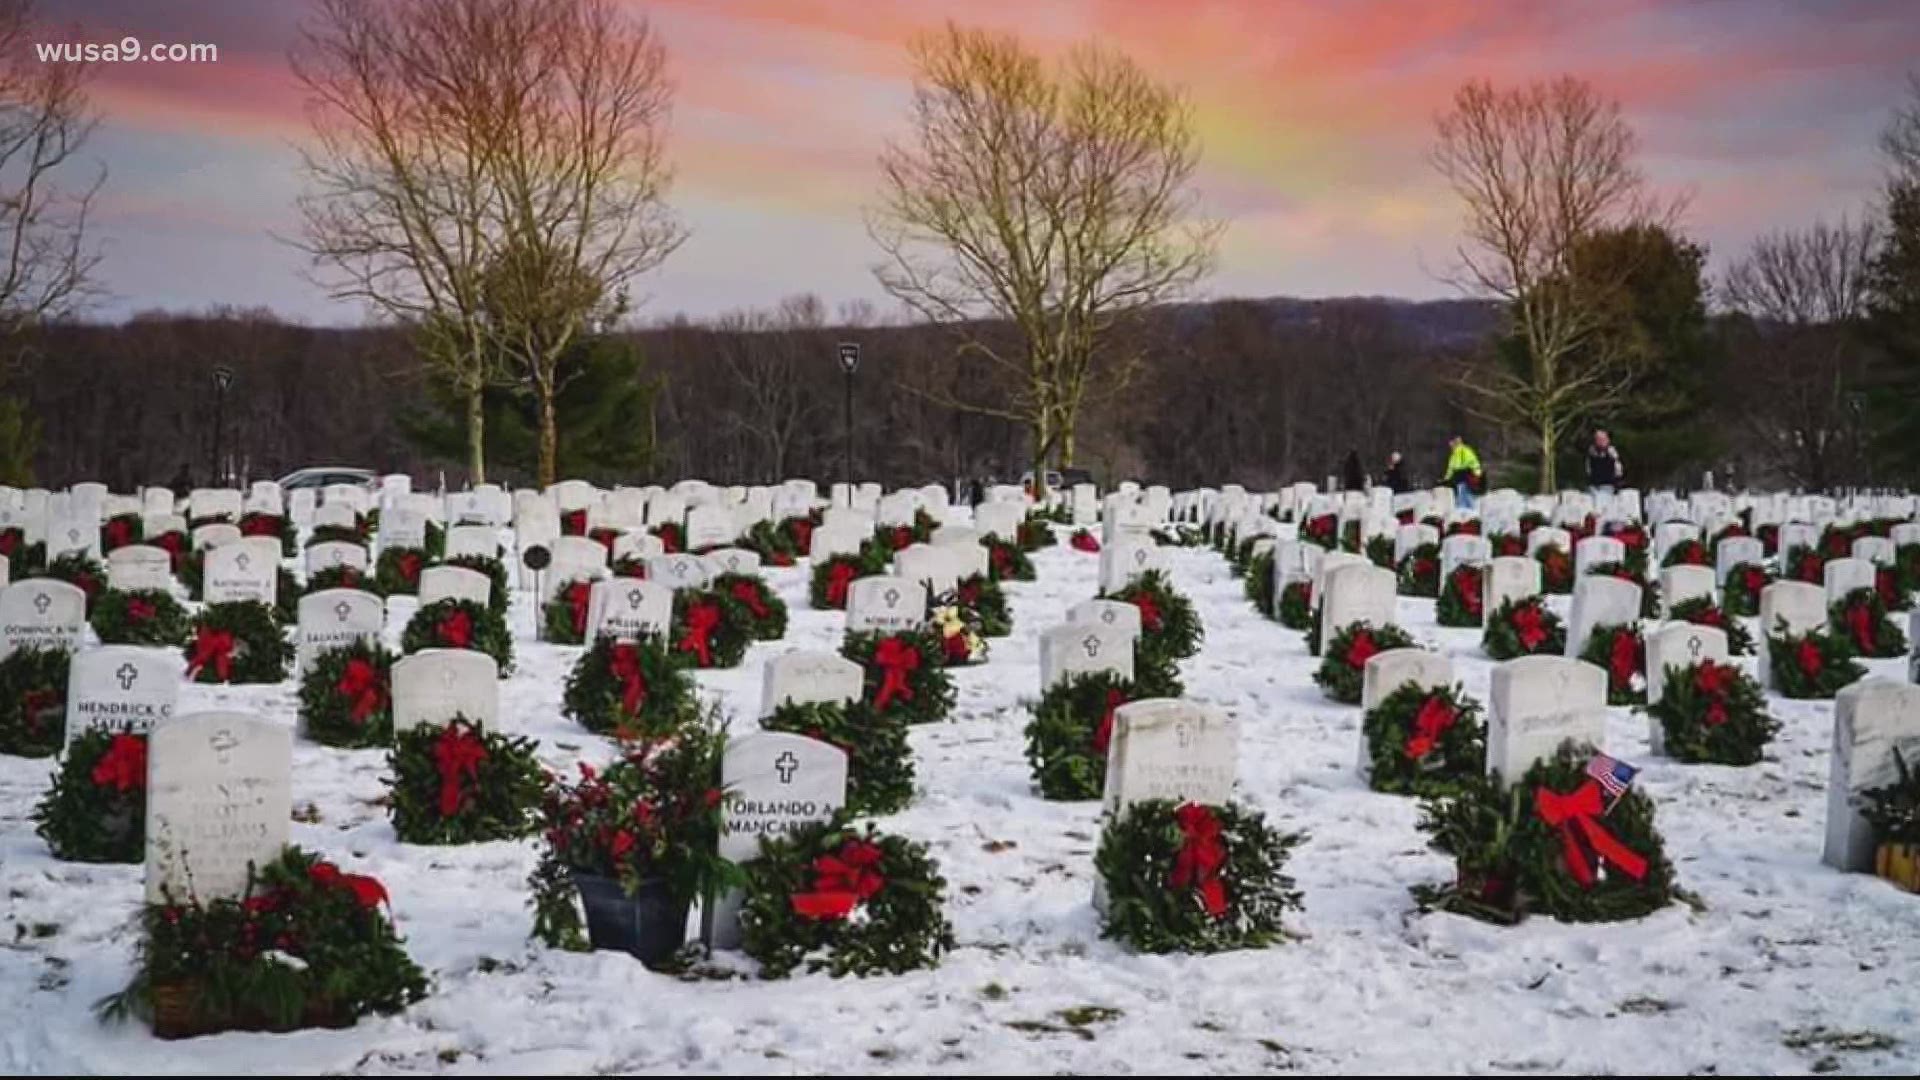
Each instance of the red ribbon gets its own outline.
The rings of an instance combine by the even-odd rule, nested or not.
[[[647,693],[647,687],[640,663],[638,646],[629,642],[623,642],[613,645],[610,656],[610,673],[621,683],[622,709],[625,714],[631,716],[637,715]]]
[[[361,907],[370,909],[389,901],[389,897],[381,882],[370,876],[342,873],[333,863],[322,861],[314,864],[309,871],[309,879],[323,888],[341,888],[351,891]]]
[[[885,712],[896,697],[904,701],[912,701],[914,694],[907,678],[919,668],[921,660],[920,652],[901,637],[889,637],[880,641],[875,650],[873,661],[882,671],[882,682],[876,694],[874,706],[876,712]]]
[[[794,894],[790,899],[793,910],[803,918],[826,921],[842,919],[850,915],[854,908],[880,891],[887,884],[879,869],[884,854],[878,846],[861,840],[848,840],[836,854],[821,855],[812,862],[815,876],[812,892]]]
[[[1095,731],[1093,739],[1093,747],[1096,753],[1104,757],[1107,753],[1115,720],[1117,708],[1127,703],[1125,695],[1119,689],[1109,689],[1107,693],[1104,713]]]
[[[1845,620],[1849,631],[1860,653],[1869,655],[1875,651],[1876,630],[1869,605],[1862,603],[1855,603],[1845,610]]]
[[[106,548],[110,551],[126,545],[131,541],[131,526],[125,519],[115,517],[106,523],[105,530]]]
[[[846,605],[850,585],[857,575],[856,567],[852,563],[841,561],[832,563],[828,568],[826,597],[830,607],[841,608]]]
[[[796,518],[787,520],[786,525],[789,535],[792,539],[797,550],[803,553],[810,553],[811,547],[812,522],[808,519]]]
[[[1595,866],[1590,864],[1581,841],[1595,853],[1595,862],[1602,858],[1636,881],[1643,879],[1647,872],[1646,860],[1626,846],[1597,820],[1604,810],[1601,789],[1596,781],[1589,779],[1571,794],[1562,795],[1545,787],[1535,788],[1535,811],[1548,826],[1559,830],[1563,849],[1563,861],[1574,880],[1584,888],[1591,888],[1596,881]]]
[[[655,534],[662,541],[662,550],[664,554],[678,554],[682,547],[680,530],[676,524],[668,523],[659,527]]]
[[[157,606],[151,602],[137,598],[128,599],[126,610],[128,619],[137,623],[143,623],[151,620],[157,616]]]
[[[1530,653],[1537,648],[1549,635],[1544,625],[1542,609],[1536,604],[1526,604],[1515,609],[1510,618],[1510,622],[1522,646]]]
[[[351,700],[350,716],[353,723],[362,724],[384,704],[385,692],[377,666],[363,658],[355,657],[349,659],[335,689],[337,693]]]
[[[587,625],[589,604],[591,595],[591,582],[575,581],[567,587],[565,601],[569,607],[571,624],[574,635],[578,637],[584,637]]]
[[[241,530],[244,536],[277,536],[279,532],[279,520],[276,516],[261,514],[243,516],[241,523]]]
[[[1346,657],[1347,664],[1354,669],[1363,669],[1367,661],[1381,651],[1371,633],[1365,630],[1356,632],[1351,642]]]
[[[470,648],[473,640],[473,626],[471,616],[464,609],[456,609],[443,618],[436,628],[437,638],[446,646],[456,648]]]
[[[893,550],[898,551],[910,546],[914,541],[914,535],[912,529],[906,526],[894,526],[890,534],[890,545]]]
[[[439,807],[442,818],[450,818],[459,812],[465,796],[464,781],[478,781],[478,769],[488,758],[485,744],[469,725],[457,723],[449,724],[435,742],[434,755],[437,770],[441,781]]]
[[[1482,615],[1483,599],[1479,569],[1472,566],[1462,566],[1455,570],[1451,581],[1462,604],[1472,616],[1477,618]]]
[[[1134,598],[1133,602],[1140,611],[1143,630],[1149,632],[1158,631],[1161,627],[1163,620],[1162,614],[1154,598],[1149,594],[1142,592]]]
[[[949,665],[964,664],[971,658],[971,650],[967,637],[966,628],[963,626],[950,634],[944,635],[942,639],[942,650],[944,658]]]
[[[567,535],[584,535],[586,531],[586,512],[583,508],[565,513],[562,518],[563,530]]]
[[[713,631],[720,625],[721,613],[718,606],[710,602],[699,602],[688,606],[685,615],[685,632],[676,647],[681,651],[695,654],[701,668],[711,667],[713,663],[710,638]]]
[[[152,543],[168,553],[171,569],[178,571],[183,548],[183,539],[182,534],[175,532],[167,532],[153,539]]]
[[[1803,638],[1797,646],[1796,659],[1801,670],[1808,679],[1816,679],[1824,667],[1824,659],[1818,646],[1809,638]]]
[[[1416,714],[1412,731],[1403,748],[1406,757],[1415,761],[1423,759],[1436,748],[1438,741],[1458,720],[1458,712],[1441,697],[1436,695],[1427,698]]]
[[[417,585],[421,567],[421,557],[416,553],[408,551],[400,554],[396,560],[399,573],[403,582],[412,585]]]
[[[197,677],[210,663],[219,682],[230,681],[235,639],[230,631],[209,627],[202,627],[197,630],[193,653],[188,664],[188,677]]]
[[[1225,886],[1219,874],[1227,855],[1221,839],[1221,828],[1218,818],[1208,806],[1187,802],[1175,811],[1176,822],[1183,836],[1182,846],[1177,853],[1171,877],[1171,888],[1182,891],[1193,889],[1198,891],[1200,902],[1211,918],[1220,919],[1228,913]]]
[[[955,597],[958,605],[970,609],[978,609],[981,598],[982,588],[979,582],[971,578],[956,587]]]
[[[105,754],[97,761],[91,775],[93,783],[98,786],[109,786],[122,793],[142,789],[145,783],[147,754],[146,738],[137,735],[121,733],[114,735]]]
[[[1633,676],[1640,666],[1640,643],[1630,631],[1619,631],[1614,635],[1609,652],[1609,673],[1616,689],[1624,690],[1629,687]]]
[[[1074,550],[1090,553],[1097,553],[1102,549],[1098,540],[1089,532],[1082,530],[1074,533],[1071,538],[1070,543]]]
[[[997,543],[989,547],[992,566],[994,570],[996,578],[1005,577],[1011,571],[1012,557],[1010,550],[1001,544]]]
[[[764,620],[770,616],[770,610],[761,597],[759,586],[753,581],[743,580],[732,583],[730,591],[731,596],[746,606],[755,619]]]
[[[0,532],[0,554],[11,558],[21,543],[23,533],[18,529],[10,528]]]

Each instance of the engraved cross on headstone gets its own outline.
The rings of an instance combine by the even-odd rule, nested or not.
[[[130,663],[124,663],[116,670],[115,675],[119,682],[123,691],[130,691],[138,677],[138,670]]]
[[[889,588],[883,595],[886,603],[889,608],[896,607],[901,595],[900,591],[895,588]]]
[[[333,611],[338,621],[343,622],[347,621],[351,613],[351,607],[345,600],[338,602],[334,605]]]
[[[236,556],[234,560],[235,564],[243,571],[248,570],[250,563],[250,555],[244,552]]]
[[[34,598],[33,605],[37,613],[44,616],[52,603],[51,596],[45,593],[41,593]]]
[[[796,756],[790,751],[784,751],[775,761],[775,766],[782,784],[790,784],[797,770],[799,762]]]
[[[1090,659],[1095,658],[1099,655],[1100,647],[1100,639],[1094,635],[1090,635],[1083,640],[1082,645],[1087,655]]]

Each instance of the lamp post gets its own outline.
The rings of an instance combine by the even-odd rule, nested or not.
[[[209,486],[221,486],[222,474],[225,398],[234,378],[234,370],[224,365],[213,368],[212,377],[215,389],[215,418],[213,444],[213,466]]]
[[[844,374],[844,424],[843,429],[844,455],[843,478],[850,491],[854,482],[853,471],[853,397],[854,377],[860,364],[860,344],[844,341],[838,347],[839,362]]]

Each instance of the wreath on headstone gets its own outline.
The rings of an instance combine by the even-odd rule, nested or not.
[[[1104,789],[1107,755],[1118,707],[1148,697],[1136,683],[1110,671],[1075,674],[1050,686],[1032,708],[1032,718],[1025,730],[1027,756],[1033,781],[1044,799],[1070,801],[1100,798]]]
[[[647,576],[645,558],[630,554],[612,560],[609,566],[611,577],[626,578],[645,580]]]
[[[1534,557],[1541,567],[1541,586],[1544,593],[1552,595],[1566,595],[1573,591],[1575,568],[1574,560],[1565,550],[1555,544],[1544,544],[1534,552]]]
[[[1572,923],[1637,919],[1671,903],[1678,891],[1650,799],[1631,787],[1612,797],[1589,769],[1591,750],[1568,743],[1553,757],[1536,762],[1515,785],[1507,786],[1496,776],[1482,775],[1463,780],[1458,793],[1423,802],[1419,828],[1429,836],[1432,848],[1455,857],[1457,879],[1449,886],[1416,886],[1414,894],[1421,904],[1500,923],[1514,923],[1530,914],[1543,914]]]
[[[484,574],[490,581],[488,606],[503,617],[508,613],[510,595],[506,565],[502,559],[475,554],[468,554],[442,559],[442,565],[463,568]]]
[[[586,508],[579,508],[558,514],[562,536],[585,536],[587,532],[587,520],[588,516]]]
[[[1776,523],[1767,523],[1759,526],[1755,531],[1755,535],[1762,543],[1764,556],[1772,556],[1778,554],[1780,526]]]
[[[1792,699],[1812,699],[1831,700],[1840,689],[1866,676],[1866,669],[1855,661],[1851,644],[1843,637],[1817,628],[1800,635],[1786,633],[1783,628],[1768,635],[1769,667],[1774,687],[1782,696]]]
[[[206,684],[249,684],[276,683],[285,679],[294,650],[284,635],[282,624],[274,609],[262,602],[249,600],[208,604],[194,616],[183,654],[187,663],[186,674],[190,681]]]
[[[364,524],[348,526],[330,524],[314,526],[308,535],[304,547],[310,548],[322,543],[337,542],[364,545],[368,538],[368,530]]]
[[[418,595],[421,572],[429,565],[429,555],[425,549],[413,547],[386,547],[381,550],[374,568],[374,590],[384,596]]]
[[[86,610],[90,613],[96,601],[106,588],[106,572],[101,563],[81,551],[70,551],[57,556],[44,569],[34,576],[44,577],[64,581],[81,589],[85,596]]]
[[[1658,612],[1658,586],[1648,581],[1645,574],[1635,570],[1630,564],[1620,561],[1604,561],[1591,564],[1587,571],[1588,576],[1605,576],[1628,582],[1639,586],[1641,599],[1641,616],[1648,618],[1655,617]]]
[[[46,841],[55,859],[93,863],[141,863],[145,853],[147,735],[94,727],[74,736],[47,792],[33,812],[37,834]]]
[[[1436,620],[1441,627],[1478,627],[1482,625],[1484,610],[1484,566],[1476,563],[1463,563],[1455,567],[1442,584],[1436,607]]]
[[[323,567],[309,573],[302,595],[310,594],[328,589],[346,589],[375,591],[366,573],[360,569],[352,566],[342,564]]]
[[[1163,527],[1156,527],[1150,530],[1150,535],[1159,545],[1184,548],[1200,546],[1205,543],[1205,532],[1192,524],[1172,523]],[[1097,540],[1091,550],[1098,551]],[[1093,538],[1089,532],[1089,540]]]
[[[1004,540],[996,536],[988,536],[981,541],[988,551],[988,577],[995,582],[1018,581],[1035,581],[1036,572],[1031,559],[1019,545]]]
[[[1899,587],[1910,596],[1914,593],[1920,592],[1920,541],[1899,546],[1896,550],[1894,564],[1895,577]]]
[[[1167,575],[1161,570],[1150,570],[1136,576],[1123,587],[1100,598],[1132,603],[1140,610],[1141,634],[1136,651],[1137,657],[1156,670],[1175,671],[1179,662],[1190,658],[1198,652],[1204,636],[1204,629],[1190,600],[1172,587]]]
[[[651,527],[648,531],[662,542],[662,554],[678,554],[684,551],[686,547],[684,530],[679,523],[668,521]]]
[[[778,640],[784,637],[788,625],[789,613],[784,601],[759,575],[723,573],[712,578],[709,589],[723,598],[723,602],[737,609],[730,614],[744,621],[752,639],[764,641]]]
[[[298,597],[302,594],[302,586],[289,569],[283,565],[277,567],[275,601],[272,607],[277,616],[288,622],[295,621]],[[183,562],[178,575],[182,583],[188,589],[190,600],[204,600],[204,568],[207,548],[202,548],[188,555]]]
[[[863,700],[880,719],[916,724],[945,720],[953,705],[956,691],[941,659],[940,644],[930,630],[887,633],[870,631],[847,633],[840,653],[864,668]]]
[[[870,539],[863,545],[888,554],[895,553],[921,540],[916,534],[913,526],[904,524],[876,525]]]
[[[1662,726],[1666,754],[1682,762],[1742,766],[1758,763],[1780,724],[1767,714],[1764,688],[1733,665],[1708,659],[1684,666],[1669,665],[1665,672],[1661,699],[1648,704],[1648,714]]]
[[[1872,658],[1900,657],[1906,654],[1908,644],[1905,633],[1888,615],[1887,607],[1876,589],[1863,587],[1850,591],[1829,607],[1829,628],[1834,635],[1844,637],[1857,656]]]
[[[1363,551],[1361,540],[1361,522],[1357,519],[1345,521],[1340,530],[1340,550],[1350,553],[1359,554]]]
[[[1274,555],[1270,550],[1250,560],[1243,584],[1243,593],[1250,604],[1265,618],[1272,618],[1274,614]]]
[[[408,655],[426,648],[463,648],[485,652],[496,661],[499,675],[504,678],[513,671],[514,655],[512,640],[505,620],[487,607],[466,599],[449,597],[419,607],[404,628],[401,639],[402,651]]]
[[[1479,536],[1481,532],[1481,524],[1479,520],[1474,518],[1467,518],[1457,520],[1447,525],[1443,531],[1443,538],[1459,535]]]
[[[886,573],[886,555],[863,546],[859,553],[841,553],[822,559],[813,560],[809,595],[810,605],[817,610],[845,610],[852,582],[861,578]]]
[[[1755,649],[1752,637],[1740,620],[1731,617],[1707,597],[1696,597],[1671,606],[1668,612],[1669,619],[1677,621],[1720,629],[1726,636],[1729,656],[1753,655]]]
[[[546,785],[546,774],[535,753],[536,743],[532,738],[505,735],[475,726],[462,715],[445,724],[422,724],[397,734],[388,755],[388,813],[400,842],[418,844],[464,844],[519,838],[533,831]]]
[[[1528,510],[1522,513],[1519,518],[1518,525],[1522,538],[1528,537],[1535,529],[1548,525],[1548,519],[1546,515],[1537,511]]]
[[[1399,648],[1416,647],[1418,643],[1400,627],[1390,624],[1379,627],[1361,620],[1338,629],[1329,641],[1314,680],[1332,700],[1346,704],[1359,704],[1361,700],[1365,664],[1373,656],[1381,652]]]
[[[1289,629],[1304,630],[1311,626],[1313,616],[1311,580],[1296,579],[1287,582],[1281,589],[1277,604],[1277,616],[1280,623]]]
[[[670,646],[677,658],[692,667],[700,669],[733,668],[740,664],[753,637],[750,612],[745,606],[713,588],[702,589],[685,588],[674,591]]]
[[[814,530],[821,522],[817,517],[811,515],[789,517],[783,520],[778,527],[779,534],[784,537],[795,557],[809,556],[811,552],[812,534]]]
[[[747,878],[740,914],[743,952],[760,963],[763,978],[781,978],[801,969],[835,975],[900,974],[937,965],[940,956],[955,946],[952,928],[943,913],[945,882],[923,844],[876,831],[871,825],[855,830],[844,812],[831,821],[810,823],[782,836],[763,837],[757,855],[743,866]]]
[[[954,605],[976,615],[978,632],[989,639],[1011,635],[1012,619],[1004,589],[984,574],[973,574],[958,581],[952,594],[933,598],[935,606]]]
[[[1819,585],[1824,583],[1824,569],[1826,560],[1816,549],[1805,547],[1794,547],[1781,559],[1784,567],[1782,578]]]
[[[1646,683],[1644,675],[1645,655],[1644,641],[1637,625],[1601,624],[1592,628],[1579,658],[1597,666],[1607,673],[1607,703],[1613,706],[1645,704]]]
[[[89,621],[102,643],[177,647],[187,639],[189,618],[185,608],[167,591],[156,589],[121,590],[111,588],[103,592],[89,615]]]
[[[582,577],[564,583],[543,606],[542,640],[553,644],[579,645],[585,642],[593,583],[592,579]]]
[[[427,995],[428,978],[406,953],[383,906],[389,902],[385,887],[373,877],[347,873],[307,851],[287,846],[277,860],[256,869],[243,896],[210,900],[176,896],[145,905],[133,979],[126,988],[103,1001],[100,1009],[108,1020],[134,1015],[150,1021],[158,1037],[177,1038],[233,1030],[284,1032],[309,1027],[343,1027],[370,1013],[392,1014]]]
[[[904,723],[875,716],[865,703],[818,702],[802,704],[789,701],[781,704],[760,722],[764,730],[799,734],[836,746],[846,754],[848,767],[845,811],[851,816],[879,816],[903,810],[913,797],[915,770]]]
[[[298,551],[296,531],[290,519],[280,515],[261,512],[253,512],[242,515],[238,523],[238,527],[243,537],[265,536],[280,540],[282,557],[292,557]]]
[[[1905,586],[1899,569],[1894,565],[1876,565],[1874,569],[1874,589],[1886,610],[1893,612],[1907,611],[1913,609],[1909,589]]]
[[[1821,533],[1818,549],[1823,556],[1830,559],[1846,558],[1850,555],[1853,542],[1863,531],[1850,526],[1834,523],[1826,526]]]
[[[190,543],[187,534],[177,529],[170,529],[156,536],[148,537],[143,542],[167,552],[169,559],[169,569],[176,577],[182,573]]]
[[[446,551],[446,527],[439,522],[429,519],[424,524],[423,532],[425,549],[432,558],[437,560],[443,559]]]
[[[669,652],[665,639],[660,634],[650,634],[628,641],[602,634],[577,660],[568,677],[563,696],[563,712],[586,729],[624,741],[669,737],[698,711],[693,682],[684,671],[685,664]]]
[[[1384,569],[1395,570],[1394,554],[1395,544],[1393,537],[1383,534],[1377,534],[1368,538],[1365,545],[1364,555],[1374,566]]]
[[[68,677],[71,654],[63,648],[25,646],[17,648],[0,662],[0,753],[24,757],[44,757],[58,752],[64,743]]]
[[[394,656],[379,644],[357,641],[324,650],[312,658],[297,695],[300,726],[306,737],[324,745],[352,750],[388,746],[393,738],[391,672]]]
[[[45,564],[45,544],[42,540],[30,544],[26,543],[22,527],[14,526],[0,530],[0,555],[8,558],[11,576],[16,579],[30,576]]]
[[[1526,557],[1526,536],[1521,533],[1507,532],[1493,533],[1489,538],[1489,549],[1492,557]]]
[[[777,528],[770,522],[762,520],[751,525],[739,542],[741,547],[759,554],[764,564],[779,568],[790,567],[796,564],[798,552],[793,539],[784,529]]]
[[[104,555],[120,548],[141,543],[144,530],[143,520],[138,513],[122,513],[111,516],[101,524],[99,548]]]
[[[1687,538],[1679,541],[1670,546],[1661,562],[1662,568],[1680,566],[1696,566],[1709,567],[1713,565],[1713,558],[1705,543],[1696,538]]]
[[[1480,718],[1480,706],[1459,687],[1429,687],[1409,682],[1391,692],[1363,717],[1362,729],[1370,765],[1369,782],[1374,791],[1434,797],[1457,792],[1462,782],[1479,776],[1485,769],[1485,730]]]
[[[1735,565],[1729,569],[1722,584],[1722,600],[1726,614],[1737,617],[1759,615],[1759,595],[1773,580],[1772,575],[1760,563],[1744,562]]]
[[[616,542],[623,533],[620,529],[608,526],[599,526],[589,530],[586,534],[587,538],[601,545],[611,559]]]
[[[1636,524],[1629,524],[1611,531],[1607,534],[1622,544],[1624,551],[1624,561],[1644,575],[1647,571],[1648,562],[1651,546],[1651,539],[1645,529]]]
[[[1155,799],[1132,803],[1103,826],[1094,864],[1104,888],[1101,934],[1145,953],[1209,953],[1270,945],[1286,936],[1283,919],[1287,911],[1301,909],[1301,896],[1284,867],[1294,848],[1306,838],[1302,833],[1282,833],[1268,824],[1260,811],[1234,803],[1211,804]]]
[[[1017,544],[1025,552],[1035,552],[1051,548],[1058,544],[1053,522],[1046,517],[1031,513],[1017,526]]]

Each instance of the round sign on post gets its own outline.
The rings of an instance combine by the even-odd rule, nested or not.
[[[841,343],[838,347],[839,360],[844,372],[850,376],[857,371],[860,361],[860,347],[858,343]]]
[[[549,548],[541,545],[531,545],[522,551],[522,562],[529,570],[542,571],[550,565],[552,556]]]

